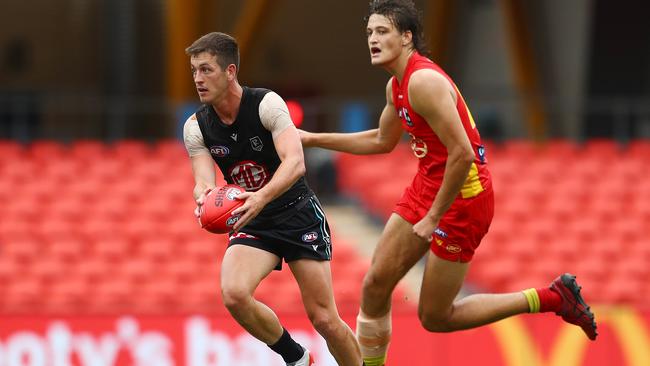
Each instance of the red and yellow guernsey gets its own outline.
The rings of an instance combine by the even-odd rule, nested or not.
[[[408,94],[408,88],[410,77],[416,70],[425,69],[431,69],[443,75],[455,89],[457,94],[456,109],[471,143],[475,154],[475,158],[467,178],[460,192],[461,198],[471,198],[491,187],[491,180],[487,165],[487,160],[484,147],[472,116],[460,92],[451,78],[434,62],[414,51],[409,59],[401,83],[393,76],[392,81],[392,98],[396,109],[402,121],[402,126],[411,137],[411,147],[415,155],[419,160],[418,174],[423,176],[438,189],[442,183],[447,157],[447,149],[423,117],[416,113],[410,105]]]

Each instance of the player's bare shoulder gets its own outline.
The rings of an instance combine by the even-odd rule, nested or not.
[[[408,89],[409,101],[416,111],[423,108],[427,109],[432,107],[449,96],[455,105],[457,94],[454,86],[443,74],[431,69],[421,69],[414,72],[409,79]]]
[[[454,97],[456,93],[455,88],[449,80],[444,75],[437,71],[432,69],[419,69],[412,73],[410,77],[408,86],[409,96],[413,93],[424,93],[431,92],[436,93],[445,90],[449,91]]]

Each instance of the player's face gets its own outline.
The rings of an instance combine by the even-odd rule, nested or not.
[[[225,93],[228,87],[228,72],[222,69],[217,62],[216,57],[207,52],[204,52],[199,54],[191,56],[191,67],[194,83],[200,99],[201,103],[212,103],[218,101]]]
[[[390,19],[385,16],[377,14],[373,14],[369,17],[366,31],[371,60],[371,64],[376,66],[385,65],[395,60],[401,53],[403,49],[404,35],[397,30]]]

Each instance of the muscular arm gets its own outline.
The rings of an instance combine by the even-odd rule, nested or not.
[[[361,155],[370,154],[387,153],[393,150],[402,134],[400,121],[392,101],[391,81],[389,81],[386,87],[386,98],[387,102],[381,114],[378,128],[354,133],[312,133],[304,131],[300,131],[301,139],[304,147],[319,147],[344,152]]]
[[[215,187],[215,182],[216,176],[214,163],[210,154],[206,147],[195,115],[191,115],[185,122],[183,132],[183,137],[184,143],[190,157],[195,183],[193,191],[193,196],[196,202],[197,206],[195,210],[195,216],[199,217],[200,207],[204,202],[206,194]]]
[[[456,109],[456,92],[446,78],[433,70],[424,69],[414,72],[409,83],[409,100],[413,109],[425,119],[447,149],[447,159],[442,184],[426,217],[414,227],[415,233],[426,239],[431,235],[443,215],[449,208],[459,193],[467,177],[474,158],[474,152]]]
[[[232,230],[238,231],[257,215],[270,202],[285,192],[301,177],[305,174],[304,156],[299,135],[290,117],[285,103],[278,95],[269,93],[267,103],[260,110],[263,125],[271,131],[275,149],[281,162],[270,181],[259,190],[255,192],[247,192],[242,194],[237,198],[245,200],[245,204],[233,212],[234,214],[243,213]],[[273,106],[269,109],[265,108],[269,105]]]
[[[277,136],[273,138],[275,147],[281,162],[278,168],[270,181],[261,189],[257,193],[263,196],[267,203],[278,197],[289,189],[298,179],[304,175],[306,170],[304,160],[304,156],[301,143],[296,128],[292,126],[287,128]]]
[[[213,160],[211,156],[207,154],[200,154],[191,157],[191,161],[195,184],[193,192],[194,199],[198,201],[207,190],[215,187],[216,174]]]

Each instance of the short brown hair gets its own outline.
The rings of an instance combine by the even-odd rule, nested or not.
[[[239,71],[239,50],[237,42],[235,38],[227,34],[220,32],[211,32],[201,37],[192,43],[192,45],[185,49],[186,54],[190,56],[197,55],[201,53],[206,52],[216,57],[216,60],[220,67],[225,70],[229,64],[234,64]]]

